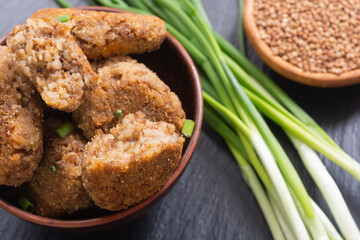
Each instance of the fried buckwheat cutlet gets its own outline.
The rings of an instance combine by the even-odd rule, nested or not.
[[[0,46],[0,185],[19,186],[30,179],[37,168],[42,156],[43,146],[43,128],[42,124],[43,118],[43,109],[39,96],[29,79],[22,74],[16,67],[15,63],[10,59],[8,46]]]
[[[29,188],[29,197],[35,205],[36,213],[42,216],[53,217],[63,216],[71,214],[80,209],[86,209],[92,205],[91,199],[84,189],[82,179],[82,170],[80,164],[86,142],[84,138],[79,134],[73,131],[63,138],[56,135],[56,130],[63,125],[61,120],[54,118],[50,118],[45,122],[44,129],[45,132],[44,137],[45,144],[44,151],[44,155],[38,170],[30,181]]]
[[[158,76],[144,65],[128,57],[114,57],[107,60],[92,64],[97,71],[102,82],[87,95],[84,102],[73,114],[74,121],[83,131],[84,136],[89,139],[93,137],[97,129],[101,129],[106,134],[119,120],[115,114],[117,110],[122,110],[122,118],[130,113],[135,113],[138,111],[145,113],[146,118],[152,121],[163,121],[175,124],[176,128],[181,132],[185,118],[185,114],[180,101],[175,93],[170,91],[169,87],[157,77]]]
[[[32,17],[55,17],[63,15],[69,15],[71,20],[66,23],[71,29],[71,32],[79,45],[89,59],[95,59],[106,58],[113,55],[118,55],[137,54],[154,51],[158,49],[166,37],[167,32],[163,21],[155,16],[138,15],[130,13],[118,13],[94,11],[89,11],[70,9],[51,8],[49,9],[42,9],[34,13]]]
[[[86,57],[71,35],[67,26],[54,18],[29,18],[25,24],[15,26],[13,30],[7,37],[7,44],[10,49],[12,58],[25,75],[31,80],[47,105],[53,108],[68,112],[76,110],[81,103],[83,96],[94,84],[98,83],[98,77],[92,69]]]
[[[84,186],[94,202],[95,205],[108,210],[120,210],[125,209],[148,198],[161,189],[178,165],[180,161],[184,139],[175,129],[175,125],[164,122],[152,122],[144,118],[144,114],[139,112],[134,115],[132,114],[127,115],[121,122],[111,129],[109,134],[97,134],[90,143],[87,144],[85,151],[84,158],[82,162]]]

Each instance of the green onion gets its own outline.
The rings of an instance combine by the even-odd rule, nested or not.
[[[202,3],[202,0],[192,0],[193,3],[195,7],[198,11],[205,23],[210,27],[211,27],[211,25],[210,20],[209,20],[205,10]]]
[[[274,239],[280,240],[285,239],[284,235],[281,229],[281,227],[278,221],[274,210],[268,198],[267,197],[266,192],[263,188],[260,182],[252,168],[246,161],[243,157],[231,144],[227,142],[228,145],[235,158],[239,164],[244,178],[253,192],[263,212],[265,218],[268,224],[273,235]]]
[[[55,0],[60,7],[67,8],[71,8],[72,6],[73,5],[69,4],[67,0]]]
[[[280,203],[275,200],[274,199],[274,194],[270,194],[269,199],[270,202],[277,219],[284,235],[286,240],[294,240],[296,239],[292,230],[290,226],[289,227],[289,222],[286,220],[284,212],[283,212]],[[277,239],[274,235],[274,239]]]
[[[53,164],[51,167],[50,165],[50,170],[51,172],[55,172],[57,170],[55,166]]]
[[[116,111],[116,116],[119,120],[121,118],[122,114],[122,109],[121,111],[120,109]]]
[[[30,212],[28,213],[33,213],[35,211],[35,207],[34,206],[25,196],[21,196],[18,200],[18,205],[25,211]]]
[[[239,42],[240,52],[244,55],[246,55],[246,48],[244,32],[243,25],[243,10],[244,0],[239,0],[239,8],[238,25],[238,30]]]
[[[97,0],[87,0],[89,4],[89,5],[94,6],[99,6],[99,4],[95,1]]]
[[[186,119],[183,126],[182,130],[182,134],[187,138],[190,138],[192,135],[194,128],[195,124],[193,120],[189,119]]]
[[[295,195],[291,192],[293,195],[294,201],[302,219],[308,231],[312,238],[313,239],[321,239],[326,240],[324,239],[330,240],[325,229],[325,228],[322,223],[318,214],[314,214],[314,216],[310,218],[306,215],[299,202]]]
[[[63,23],[65,22],[68,22],[70,20],[70,16],[68,15],[64,15],[60,16],[54,18]]]
[[[346,239],[360,239],[360,233],[354,220],[342,196],[340,191],[335,182],[331,176],[327,171],[325,167],[316,153],[308,146],[290,134],[288,134],[289,138],[293,143],[299,154],[304,164],[320,190],[324,198],[328,204],[339,227],[342,233]]]
[[[61,126],[61,127],[56,130],[57,134],[61,137],[65,137],[66,136],[73,130],[74,126],[70,123],[65,123],[65,124]]]
[[[312,201],[315,211],[318,215],[326,230],[328,235],[331,240],[343,240],[343,239],[337,231],[336,229],[328,218],[318,205],[313,201]]]
[[[125,10],[138,14],[149,15],[150,13],[141,9],[131,7],[125,2],[121,0],[115,2],[111,0],[96,0],[100,5],[108,7],[116,8]]]

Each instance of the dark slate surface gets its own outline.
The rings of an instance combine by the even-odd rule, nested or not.
[[[178,183],[170,193],[155,207],[144,216],[122,227],[108,231],[83,235],[57,232],[32,225],[17,218],[0,209],[0,240],[30,239],[141,239],[172,239],[176,240],[191,239],[271,239],[270,232],[254,198],[246,185],[234,160],[220,137],[205,123],[197,148],[191,162]],[[307,111],[314,117],[345,151],[357,159],[360,159],[359,137],[360,129],[360,86],[337,89],[320,89],[308,87],[287,81],[265,66],[248,44],[248,54],[253,61],[275,80]],[[57,6],[52,0],[1,0],[0,17],[0,35],[6,34],[16,24],[23,23],[32,12],[41,8]],[[216,30],[234,43],[237,43],[237,0],[204,0],[205,7]],[[326,165],[341,189],[358,225],[360,225],[360,184],[341,169],[323,158]],[[320,193],[296,155],[294,150],[283,135],[276,127],[272,126],[276,131],[303,180],[310,194],[328,214],[329,212]],[[87,5],[85,0],[69,0],[76,6]]]

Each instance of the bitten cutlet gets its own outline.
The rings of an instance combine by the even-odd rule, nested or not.
[[[130,13],[119,13],[95,11],[88,11],[72,9],[49,8],[47,9],[42,9],[34,13],[32,17],[55,17],[63,15],[69,15],[71,20],[66,23],[69,27],[73,36],[86,55],[90,59],[96,59],[105,58],[116,55],[138,54],[157,50],[165,39],[167,32],[163,20],[155,16],[138,15]]]
[[[83,132],[84,136],[89,140],[94,136],[97,129],[101,129],[106,134],[119,120],[116,116],[116,111],[121,109],[123,117],[130,113],[135,113],[140,110],[145,114],[146,118],[152,121],[163,121],[175,124],[177,130],[181,131],[185,118],[185,113],[178,97],[164,82],[160,80],[158,76],[144,65],[128,57],[114,57],[93,64],[94,69],[97,69],[99,77],[103,81],[91,91],[86,97],[84,102],[73,114],[74,121]]]
[[[84,158],[82,162],[84,186],[94,202],[94,204],[104,209],[115,211],[125,209],[148,198],[160,190],[177,167],[181,158],[182,150],[184,139],[175,129],[175,125],[164,122],[152,122],[144,118],[144,114],[140,112],[126,116],[117,126],[111,129],[109,134],[99,134],[94,137],[92,141],[87,144],[85,151]]]
[[[93,70],[86,57],[71,35],[68,26],[53,18],[29,18],[25,24],[15,26],[13,30],[7,37],[7,45],[9,46],[12,58],[25,75],[30,79],[37,89],[45,103],[52,108],[68,112],[76,110],[81,103],[84,95],[89,88],[98,83],[99,79]]]
[[[44,148],[44,155],[38,170],[30,181],[29,188],[29,192],[28,196],[35,205],[35,210],[38,215],[50,217],[59,217],[69,215],[78,210],[85,209],[93,205],[89,196],[84,189],[82,179],[81,158],[82,158],[86,142],[84,138],[79,134],[73,131],[63,138],[56,135],[56,130],[63,125],[61,120],[52,117],[45,121],[44,130],[45,131],[44,138],[45,145]]]
[[[37,168],[42,156],[43,146],[43,128],[42,124],[43,118],[43,108],[38,94],[29,79],[23,75],[9,56],[9,49],[5,46],[0,46],[0,140],[0,185],[19,186],[30,179]]]

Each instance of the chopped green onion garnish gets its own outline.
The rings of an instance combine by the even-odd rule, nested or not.
[[[57,134],[61,137],[64,137],[68,135],[73,129],[74,128],[72,124],[70,123],[65,123],[65,124],[56,130]]]
[[[195,124],[193,120],[189,119],[186,119],[183,126],[182,130],[182,134],[187,138],[190,138],[192,135],[194,128]]]
[[[122,114],[122,110],[117,110],[116,112],[116,116],[119,120],[121,118]]]
[[[60,16],[54,18],[63,23],[65,22],[68,22],[70,20],[70,16],[68,15],[64,15]]]
[[[51,172],[55,172],[57,170],[55,166],[53,164],[51,167],[50,165],[50,170]]]
[[[34,205],[24,196],[23,196],[18,199],[18,205],[24,210],[30,213],[33,213],[35,209]]]

